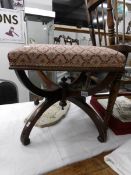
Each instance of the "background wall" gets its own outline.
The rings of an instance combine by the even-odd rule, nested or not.
[[[28,101],[29,99],[29,92],[20,82],[15,74],[16,73],[12,70],[9,70],[9,63],[7,57],[7,55],[9,51],[21,46],[22,46],[22,44],[18,44],[6,43],[0,43],[0,78],[3,79],[10,80],[14,82],[17,86],[18,87],[19,101],[21,102]]]
[[[16,76],[14,71],[13,70],[9,70],[9,63],[7,57],[8,52],[13,49],[23,46],[25,44],[13,43],[6,43],[0,42],[0,79],[4,79],[13,81],[14,82],[15,82],[18,87],[19,95],[19,100],[20,102],[24,102],[29,101],[29,92],[20,82]],[[52,10],[52,0],[25,0],[25,5],[29,7],[42,8],[40,9],[47,10]],[[25,30],[25,34],[26,36],[26,32]],[[37,33],[36,30],[35,33]]]
[[[52,0],[25,0],[25,6],[30,7],[39,8],[45,10],[52,10]]]

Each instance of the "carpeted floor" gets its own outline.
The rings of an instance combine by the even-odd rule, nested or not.
[[[117,175],[104,161],[104,156],[108,154],[110,152],[106,152],[104,153],[103,153],[99,155],[89,159],[75,163],[66,166],[51,172],[46,174],[42,174],[45,175]]]

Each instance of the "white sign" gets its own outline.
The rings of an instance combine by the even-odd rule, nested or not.
[[[25,42],[24,31],[24,26],[23,11],[21,10],[15,10],[0,8],[0,42],[8,42],[23,43]]]

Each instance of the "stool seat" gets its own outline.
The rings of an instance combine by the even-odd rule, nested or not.
[[[126,59],[124,55],[119,52],[109,48],[93,46],[88,46],[68,45],[40,44],[36,44],[34,45],[30,45],[11,51],[8,55],[10,66],[10,68],[14,68],[28,70],[37,70],[66,71],[87,71],[94,70],[92,71],[101,70],[109,71],[111,70],[115,70],[115,71],[119,70],[125,66]]]

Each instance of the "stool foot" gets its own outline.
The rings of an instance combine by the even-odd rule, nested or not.
[[[23,127],[23,132],[22,130],[20,141],[21,139],[22,144],[26,146],[26,145],[30,144],[30,141],[29,136],[31,132],[31,131],[38,120],[45,111],[51,106],[55,103],[61,99],[56,98],[54,99],[47,99],[36,108],[36,109],[26,123],[24,129]]]
[[[34,100],[34,103],[36,106],[39,105],[39,99],[38,98]]]
[[[23,136],[23,133],[21,136],[21,139],[20,139],[23,145],[26,146],[30,144],[30,139]]]
[[[96,127],[99,133],[98,140],[101,142],[105,142],[107,139],[107,128],[104,122],[103,121],[91,107],[85,102],[80,99],[82,98],[71,97],[67,99],[81,108],[81,109],[85,111],[92,120]]]
[[[108,136],[104,137],[101,135],[100,134],[97,138],[99,142],[100,141],[102,143],[106,142],[107,138],[107,137]]]
[[[29,133],[32,131],[28,129],[30,128],[27,127],[27,124],[26,124],[21,134],[21,135],[20,139],[23,145],[25,145],[25,146],[30,144]]]

